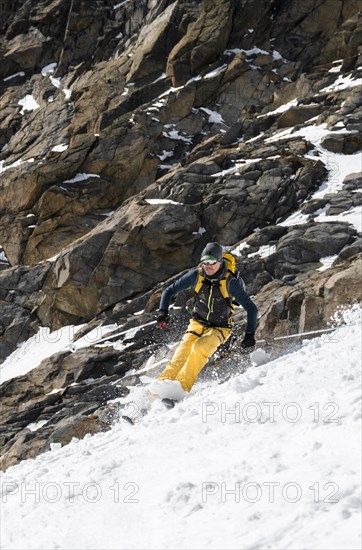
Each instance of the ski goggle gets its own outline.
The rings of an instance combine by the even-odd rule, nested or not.
[[[219,260],[216,259],[212,260],[206,260],[202,261],[202,264],[205,265],[214,265],[219,262],[217,261]]]

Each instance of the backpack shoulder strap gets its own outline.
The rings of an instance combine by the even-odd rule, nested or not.
[[[223,256],[226,266],[226,272],[224,277],[219,281],[220,289],[222,296],[226,299],[230,299],[229,286],[230,281],[233,277],[239,279],[240,276],[238,271],[236,270],[236,266],[235,257],[230,253],[225,253]],[[199,293],[204,282],[205,278],[202,272],[202,267],[200,266],[198,270],[198,276],[194,287],[194,291],[198,294]]]
[[[230,277],[232,276],[230,272],[227,272],[225,276],[220,281],[220,289],[222,296],[226,299],[230,299],[230,295],[228,289],[228,282]]]
[[[202,273],[202,269],[201,266],[198,270],[198,276],[194,287],[194,291],[195,291],[197,295],[200,291],[202,286],[205,279],[205,278]]]
[[[232,275],[231,272],[227,271],[225,275],[222,279],[219,280],[219,285],[221,293],[224,298],[229,299],[230,296],[228,290],[228,285],[227,283],[229,279]],[[205,280],[205,277],[202,272],[202,268],[200,267],[198,271],[198,275],[194,288],[195,293],[198,294],[200,291],[203,284]]]

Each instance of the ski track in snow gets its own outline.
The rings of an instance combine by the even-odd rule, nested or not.
[[[17,526],[2,533],[2,549],[132,549],[136,548],[287,549],[356,549],[360,547],[360,512],[361,498],[359,490],[361,456],[360,405],[361,321],[356,326],[340,328],[333,333],[308,341],[297,351],[258,367],[252,367],[220,385],[206,382],[197,383],[189,397],[168,412],[158,400],[152,403],[149,413],[133,426],[121,421],[111,431],[71,443],[10,468],[1,474],[3,525],[13,525],[15,517]]]

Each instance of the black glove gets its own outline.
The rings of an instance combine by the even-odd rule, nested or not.
[[[168,311],[164,310],[159,310],[159,313],[157,317],[157,322],[160,328],[166,328],[168,321],[169,316],[168,315]]]
[[[255,340],[255,333],[246,333],[242,342],[241,343],[242,348],[249,348],[255,346],[256,341]]]

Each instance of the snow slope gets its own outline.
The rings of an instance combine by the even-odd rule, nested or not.
[[[298,351],[258,367],[253,367],[222,384],[198,382],[188,398],[168,412],[158,400],[153,402],[149,413],[133,426],[123,421],[107,432],[58,448],[13,467],[1,475],[2,503],[1,549],[156,549],[177,548],[352,550],[360,548],[361,411],[360,404],[361,344],[361,323],[359,318],[357,324],[306,342]]]

